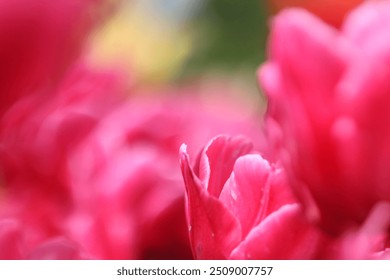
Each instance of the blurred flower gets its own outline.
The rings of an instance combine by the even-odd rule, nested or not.
[[[119,81],[114,73],[104,73],[92,72],[84,66],[78,66],[61,82],[59,90],[51,93],[50,98],[43,102],[40,98],[25,98],[10,109],[0,122],[0,162],[3,194],[0,199],[0,219],[14,219],[20,226],[21,237],[17,239],[19,244],[23,249],[20,258],[27,258],[30,251],[53,238],[66,237],[66,231],[65,222],[73,206],[73,200],[70,186],[71,182],[68,172],[67,160],[72,151],[86,135],[91,132],[101,118],[116,106],[120,100],[121,87]],[[54,256],[62,257],[71,256],[59,254]],[[32,256],[38,257],[39,253]]]
[[[252,145],[246,138],[220,136],[213,139],[202,151],[193,168],[191,167],[185,144],[181,149],[181,166],[187,192],[187,211],[188,229],[194,256],[198,259],[306,259],[315,258],[323,241],[320,231],[306,222],[301,212],[300,207],[295,201],[285,180],[283,170],[276,166],[272,165],[258,154],[254,153]]]
[[[2,62],[0,68],[0,115],[21,97],[28,95],[44,96],[50,93],[52,89],[61,78],[81,49],[87,34],[105,13],[101,8],[104,0],[69,1],[60,0],[55,2],[48,0],[18,0],[12,1],[0,0],[0,56]]]
[[[352,10],[355,7],[364,2],[364,0],[346,0],[342,1],[334,0],[329,0],[325,1],[321,0],[268,0],[268,4],[272,12],[276,13],[285,8],[292,7],[299,7],[304,8],[313,13],[329,24],[330,24],[336,27],[340,27],[346,14]]]
[[[366,220],[359,228],[347,231],[338,241],[337,246],[339,247],[337,252],[338,258],[347,259],[390,259],[390,235],[389,231],[390,225],[390,203],[382,203],[377,204],[373,207]],[[335,255],[331,253],[330,257],[334,257]]]
[[[323,228],[332,233],[338,233],[361,224],[365,221],[373,206],[382,201],[390,202],[390,175],[388,168],[390,161],[389,99],[390,57],[389,17],[390,1],[368,2],[352,12],[339,31],[328,26],[304,10],[295,9],[287,10],[276,17],[273,22],[270,43],[270,53],[268,61],[260,70],[260,82],[270,100],[266,120],[266,130],[276,151],[275,158],[280,158],[289,178],[289,182],[304,205],[306,215],[310,220],[320,223]]]
[[[29,248],[26,238],[30,232],[26,232],[25,228],[21,223],[14,219],[2,219],[0,222],[0,248],[2,249],[0,252],[0,259],[5,259],[9,260],[18,259],[84,259],[88,257],[81,250],[79,246],[65,238],[57,238],[49,239],[34,248]]]

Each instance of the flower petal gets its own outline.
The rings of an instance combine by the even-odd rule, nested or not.
[[[269,188],[268,179],[271,172],[271,167],[268,162],[259,155],[246,155],[237,159],[237,160],[234,166],[234,170],[221,192],[220,199],[235,216],[240,222],[242,229],[242,234],[244,238],[250,230],[264,213],[266,211],[269,197]]]
[[[189,225],[189,233],[193,254],[196,259],[225,259],[241,239],[241,230],[239,222],[223,204],[216,198],[208,194],[198,177],[197,178],[189,163],[189,157],[186,151],[186,145],[182,144],[180,151],[181,167],[187,193],[187,221]]]
[[[296,199],[292,192],[292,191],[287,181],[284,170],[280,168],[276,167],[270,175],[269,179],[268,179],[270,187],[269,194],[269,200],[267,206],[266,213],[265,211],[266,216],[276,211],[284,205],[288,204],[292,204],[296,202]]]
[[[372,59],[378,59],[386,64],[390,64],[390,38],[389,34],[390,22],[388,18],[390,11],[390,1],[366,1],[366,3],[353,11],[347,18],[343,26],[342,31],[350,40],[369,55],[374,57]]]
[[[194,169],[199,171],[197,174],[201,181],[206,187],[209,194],[215,197],[219,197],[221,191],[224,185],[231,173],[236,159],[242,155],[247,154],[254,148],[250,140],[242,136],[228,137],[230,136],[222,135],[214,138],[210,142],[203,150],[197,163]]]
[[[331,28],[309,13],[300,9],[291,9],[283,12],[275,18],[272,24],[273,30],[271,34],[270,45],[270,60],[278,63],[283,75],[283,79],[288,80],[290,90],[284,94],[289,95],[293,93],[292,88],[295,88],[296,92],[309,101],[316,101],[320,98],[327,102],[331,96],[331,89],[336,85],[344,71],[345,63],[348,54],[347,50],[351,51],[347,42],[336,30]]]
[[[307,259],[314,258],[317,250],[317,246],[320,240],[321,236],[320,232],[314,227],[307,223],[304,219],[298,204],[291,204],[284,206],[269,216],[249,233],[248,237],[232,252],[229,259]]]

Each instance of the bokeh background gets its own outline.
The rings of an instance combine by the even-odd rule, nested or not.
[[[93,46],[96,57],[102,61],[108,62],[117,61],[131,67],[135,70],[139,80],[145,81],[149,84],[166,83],[179,83],[200,77],[213,76],[228,76],[234,80],[244,79],[246,84],[252,88],[256,87],[255,71],[264,58],[264,52],[267,33],[267,15],[265,1],[244,1],[240,2],[229,0],[143,0],[129,1],[122,1],[114,15],[97,34]]]

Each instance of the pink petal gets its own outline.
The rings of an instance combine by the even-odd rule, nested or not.
[[[222,135],[214,138],[210,142],[204,149],[197,164],[194,169],[199,171],[198,174],[201,181],[206,187],[209,194],[218,198],[224,185],[231,173],[236,159],[242,155],[247,154],[253,149],[253,146],[249,139],[241,136],[231,137]]]
[[[280,168],[274,168],[273,172],[270,175],[268,179],[270,187],[269,199],[266,212],[266,216],[267,216],[287,204],[291,204],[296,202],[296,199],[288,183],[284,170]]]
[[[341,244],[338,249],[339,249],[338,253],[335,257],[343,259],[386,259],[389,255],[389,244],[390,210],[390,203],[386,202],[380,202],[373,207],[366,220],[358,230],[352,230],[341,238]]]
[[[362,5],[356,9],[349,15],[344,23],[342,30],[346,37],[347,37],[357,46],[374,59],[378,59],[382,62],[389,64],[390,62],[390,39],[388,31],[390,27],[390,22],[388,18],[390,11],[390,5],[389,1],[367,1]]]
[[[180,162],[187,193],[187,219],[189,226],[189,234],[193,252],[195,259],[225,259],[239,242],[241,238],[241,229],[238,221],[224,205],[216,198],[208,194],[205,188],[196,176],[190,166],[189,161],[189,157],[186,151],[186,147],[183,143],[180,150],[181,160]]]
[[[306,222],[303,217],[300,208],[296,203],[284,206],[269,216],[261,223],[251,231],[247,237],[230,255],[230,259],[308,259],[315,258],[315,256],[321,235],[317,230]]]
[[[269,196],[269,187],[268,179],[272,170],[268,162],[259,155],[246,155],[237,159],[237,160],[234,166],[234,170],[229,179],[226,183],[220,195],[220,201],[222,201],[236,217],[240,222],[242,230],[242,236],[245,237],[258,220],[264,215],[267,208]]]
[[[343,73],[345,65],[344,62],[348,53],[346,50],[347,42],[339,35],[335,29],[331,28],[309,13],[303,10],[295,9],[289,9],[277,16],[272,23],[272,31],[270,45],[270,60],[278,62],[284,78],[289,86],[289,92],[284,93],[287,95],[293,94],[295,89],[295,94],[299,94],[309,102],[317,102],[320,97],[325,103],[323,108],[330,101],[332,90],[335,86]]]

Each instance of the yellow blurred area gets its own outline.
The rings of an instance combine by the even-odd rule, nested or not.
[[[138,82],[151,84],[167,82],[173,78],[180,70],[183,63],[190,53],[192,48],[193,33],[188,26],[183,26],[175,25],[136,5],[124,1],[117,11],[95,35],[92,44],[92,58],[100,64],[105,64],[115,62],[123,66],[131,72],[131,76]]]

